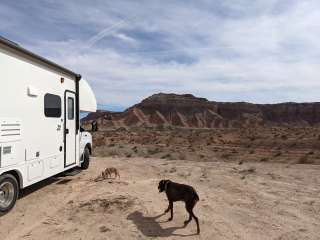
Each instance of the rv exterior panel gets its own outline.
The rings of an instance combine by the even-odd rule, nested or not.
[[[17,178],[20,189],[71,168],[82,165],[84,160],[83,156],[84,148],[92,145],[91,138],[87,138],[83,141],[91,141],[83,143],[79,129],[79,83],[81,76],[61,66],[30,52],[11,42],[0,39],[1,92],[0,97],[0,147],[1,151],[0,180],[0,213],[9,211],[15,204],[6,206],[1,204],[6,196],[5,192],[7,188],[1,189],[2,181],[8,181],[6,186],[12,185],[15,190],[13,178]]]

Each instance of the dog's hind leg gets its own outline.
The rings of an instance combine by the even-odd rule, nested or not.
[[[183,223],[186,225],[192,220],[192,216],[195,220],[197,225],[197,234],[201,234],[200,233],[199,221],[198,218],[194,215],[193,210],[195,204],[189,204],[191,205],[186,204],[186,210],[188,211],[189,215],[189,219]]]
[[[186,210],[189,214],[189,219],[185,221],[184,222],[185,227],[192,219],[192,210],[194,206],[192,203],[188,202],[187,201],[185,205],[186,209]]]
[[[197,226],[197,234],[201,234],[200,233],[199,220],[198,219],[194,214],[192,211],[192,215],[196,222]]]
[[[189,213],[189,219],[185,221],[184,220],[184,225],[188,225],[192,219],[192,215],[193,214]]]

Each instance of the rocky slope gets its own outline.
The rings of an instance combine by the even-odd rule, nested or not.
[[[179,94],[168,94],[161,93],[150,96],[141,102],[129,108],[123,112],[98,111],[97,113],[92,113],[82,120],[85,124],[93,120],[97,120],[100,126],[107,127],[147,126],[158,126],[160,125],[199,128],[230,128],[260,126],[295,126],[299,127],[314,126],[318,126],[320,122],[320,103],[291,103],[269,104],[255,104],[243,102],[230,103],[209,101],[204,98],[199,98],[189,94],[177,95]]]

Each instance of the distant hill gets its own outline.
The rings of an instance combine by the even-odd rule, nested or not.
[[[153,126],[162,125],[197,128],[233,128],[253,126],[292,126],[303,127],[319,125],[320,121],[320,103],[293,103],[267,104],[255,104],[243,102],[221,102],[209,101],[204,98],[200,98],[196,97],[191,94],[173,94],[157,93],[145,99],[141,102],[127,109],[123,112],[99,111],[95,113],[91,113],[86,117],[82,119],[85,124],[96,119],[100,125],[108,127],[145,126]]]

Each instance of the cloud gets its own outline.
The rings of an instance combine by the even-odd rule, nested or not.
[[[121,39],[122,36],[122,39],[129,39],[128,37],[126,38],[127,37],[123,34],[115,34],[114,32],[126,22],[124,20],[120,20],[114,24],[104,29],[90,38],[88,42],[88,47],[93,47],[93,45],[104,38],[109,35],[116,36],[117,36]]]
[[[166,2],[144,1],[116,1],[110,2],[102,1],[48,1],[32,2],[24,8],[9,1],[0,2],[0,9],[6,9],[6,15],[0,14],[0,24],[10,22],[12,28],[0,25],[4,35],[19,41],[23,45],[44,56],[69,67],[82,74],[92,85],[100,104],[114,106],[129,106],[149,95],[158,92],[193,93],[213,100],[226,101],[278,102],[283,101],[319,101],[317,90],[320,86],[319,58],[320,18],[318,11],[320,3],[314,0],[291,1],[287,0],[253,1],[242,0],[218,1],[170,1]],[[15,18],[8,20],[3,16],[10,16],[11,12]]]

